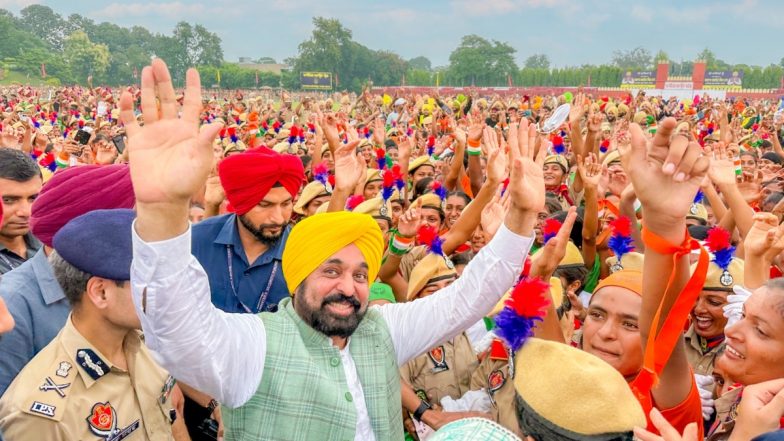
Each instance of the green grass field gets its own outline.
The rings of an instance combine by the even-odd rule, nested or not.
[[[44,86],[48,84],[44,80],[38,75],[32,75],[28,78],[26,74],[10,70],[6,70],[4,76],[2,80],[0,80],[0,85],[7,86],[7,85],[18,84],[36,86]]]

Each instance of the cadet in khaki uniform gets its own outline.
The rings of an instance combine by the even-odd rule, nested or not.
[[[403,365],[400,369],[402,379],[413,387],[422,400],[426,400],[431,404],[440,404],[441,399],[447,396],[457,400],[470,390],[471,376],[479,364],[470,341],[464,332],[453,339],[433,348]],[[408,285],[407,296],[409,301],[429,295],[450,284],[455,280],[457,275],[451,262],[443,255],[428,253],[413,269]]]
[[[155,363],[142,340],[139,322],[130,297],[131,225],[135,216],[132,210],[97,210],[74,219],[58,232],[53,241],[55,252],[50,257],[56,277],[73,308],[63,329],[20,373],[0,400],[0,429],[8,440],[145,440],[165,440],[173,438],[172,423],[177,417],[171,402],[174,380]]]
[[[727,304],[727,296],[732,294],[734,285],[743,285],[744,277],[744,261],[733,257],[725,269],[717,264],[715,259],[710,262],[703,289],[699,296],[691,313],[692,322],[688,330],[685,334],[685,347],[688,360],[695,374],[710,376],[713,372],[715,361],[725,344],[724,328],[727,324],[727,319],[723,314],[723,306]]]
[[[514,363],[509,363],[510,357],[510,352],[507,346],[500,339],[495,338],[472,376],[470,386],[471,390],[484,389],[490,396],[493,406],[490,413],[495,421],[522,438],[523,434],[520,430],[514,403],[515,395],[513,381],[513,375]],[[552,276],[549,281],[550,286],[549,293],[554,307],[557,311],[563,303],[563,287],[560,279]],[[559,321],[566,341],[573,336],[568,327],[569,325],[573,331],[573,325],[567,315],[563,315]],[[501,311],[510,293],[507,293],[496,306],[489,315],[493,317]],[[567,247],[567,256],[569,252]]]

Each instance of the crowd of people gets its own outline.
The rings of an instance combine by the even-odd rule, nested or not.
[[[185,90],[175,91],[166,64],[158,58],[141,72],[141,85],[122,89],[66,87],[51,91],[21,86],[0,90],[0,214],[0,439],[353,440],[784,440],[784,148],[784,103],[769,100],[661,97],[637,93],[614,98],[577,91],[547,96],[484,96],[472,90],[458,95],[360,92],[328,95],[242,91],[203,96],[197,71],[188,70]]]

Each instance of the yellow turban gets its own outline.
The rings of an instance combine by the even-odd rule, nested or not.
[[[302,281],[331,256],[346,246],[353,244],[360,250],[368,267],[368,285],[374,281],[380,268],[383,249],[382,233],[376,221],[370,215],[341,211],[313,215],[296,224],[291,231],[282,255],[282,270],[290,293],[293,294]]]

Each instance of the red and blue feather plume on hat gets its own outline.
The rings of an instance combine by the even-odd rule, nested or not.
[[[434,194],[435,194],[439,197],[442,202],[446,199],[448,191],[447,190],[441,183],[440,181],[435,181],[435,180],[431,183],[430,187]]]
[[[602,153],[606,153],[608,150],[610,145],[610,141],[607,139],[603,139],[600,143],[600,152]]]
[[[702,203],[702,202],[704,198],[704,192],[703,194],[702,190],[698,190],[695,196],[693,203],[696,204]]]
[[[434,135],[430,135],[427,139],[427,152],[428,156],[432,156],[434,152],[435,141],[435,137]]]
[[[443,256],[443,251],[442,247],[443,243],[438,233],[438,229],[436,227],[428,226],[422,226],[417,233],[417,243],[425,245],[430,253],[435,254],[439,256]]]
[[[378,168],[379,170],[383,170],[386,166],[386,154],[384,149],[380,148],[379,148],[375,150],[375,151]]]
[[[297,142],[298,132],[298,128],[296,125],[291,127],[289,134],[288,142],[290,145],[295,143]]]
[[[510,296],[504,303],[504,307],[495,318],[495,334],[504,341],[513,352],[519,350],[523,345],[533,334],[533,329],[537,322],[542,321],[546,313],[546,309],[550,302],[546,295],[550,286],[540,278],[523,277],[514,288]]]
[[[382,193],[382,197],[385,202],[391,197],[395,190],[395,178],[394,174],[387,170],[383,174]]]
[[[391,169],[392,175],[394,178],[395,186],[400,192],[405,186],[405,181],[403,177],[401,168],[399,164],[394,164]]]
[[[348,198],[348,199],[346,203],[346,208],[348,211],[352,211],[365,200],[363,195],[353,195]]]
[[[735,247],[731,245],[730,239],[731,235],[728,231],[720,227],[717,226],[710,229],[707,234],[706,243],[708,248],[714,256],[713,261],[717,266],[723,270],[727,271],[732,260],[735,249]]]
[[[565,153],[565,147],[564,142],[562,137],[558,135],[556,135],[552,137],[553,151],[556,154],[561,155]]]
[[[545,220],[542,230],[545,245],[550,240],[557,235],[560,230],[562,226],[562,222],[554,218],[549,218]]]
[[[334,177],[330,175],[329,171],[325,164],[319,164],[314,171],[314,178],[324,186],[329,191],[334,185],[333,181]]]
[[[631,222],[629,218],[622,215],[610,223],[611,233],[608,243],[608,247],[612,250],[619,262],[623,256],[635,249],[631,235]]]

